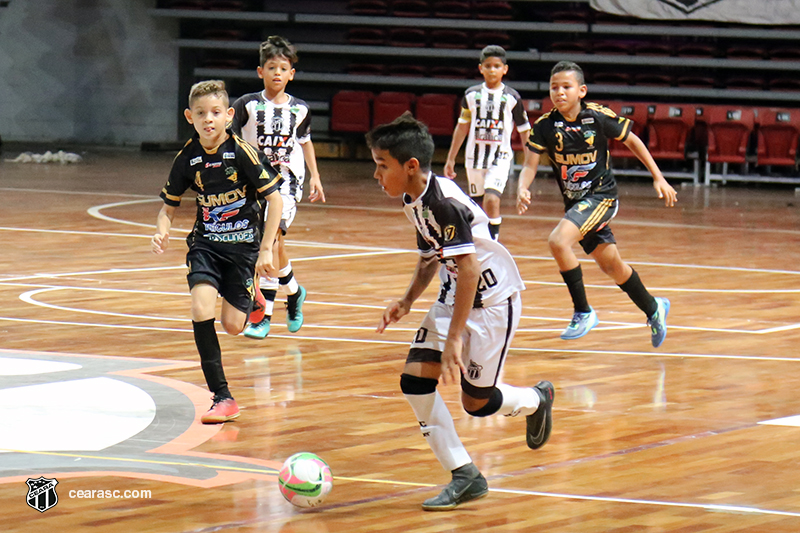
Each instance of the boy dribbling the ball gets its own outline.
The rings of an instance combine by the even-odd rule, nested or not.
[[[399,384],[418,420],[423,434],[442,466],[452,473],[452,481],[435,497],[425,500],[421,507],[428,511],[450,510],[465,502],[485,496],[488,492],[488,483],[473,462],[457,435],[452,417],[436,388],[440,377],[444,384],[460,383],[463,408],[472,416],[484,417],[497,414],[509,416],[524,415],[527,420],[527,445],[536,450],[547,442],[552,428],[553,385],[545,380],[530,388],[515,387],[499,382],[500,373],[520,317],[523,283],[514,260],[505,248],[491,237],[486,214],[452,180],[436,176],[430,171],[434,143],[425,125],[407,113],[388,124],[380,125],[366,135],[376,166],[374,177],[390,197],[402,196],[405,213],[416,228],[419,258],[412,280],[403,297],[386,308],[376,330],[380,333],[407,314],[438,272],[441,282],[440,297],[428,312],[412,343]]]
[[[166,251],[169,243],[169,231],[182,194],[189,188],[196,192],[196,219],[193,229],[186,239],[189,249],[186,260],[189,270],[187,278],[190,289],[193,332],[206,382],[213,395],[213,405],[201,419],[202,423],[221,423],[239,417],[239,408],[229,390],[223,369],[221,351],[214,323],[217,293],[223,297],[221,321],[226,332],[236,336],[245,326],[255,298],[254,274],[274,273],[272,245],[279,226],[282,202],[278,190],[282,179],[275,170],[261,165],[258,153],[250,145],[225,128],[234,114],[223,81],[203,81],[191,87],[188,109],[184,112],[187,121],[194,126],[196,132],[175,158],[169,178],[160,195],[164,202],[157,218],[157,230],[151,241],[153,253],[160,254]],[[269,202],[262,233],[260,223],[264,201]]]

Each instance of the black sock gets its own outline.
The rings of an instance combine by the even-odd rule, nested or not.
[[[658,306],[657,302],[653,296],[649,293],[641,281],[636,271],[632,269],[632,273],[628,280],[619,286],[623,291],[627,293],[630,298],[646,315],[648,319],[657,312]]]
[[[583,282],[581,266],[579,264],[576,268],[566,271],[559,272],[567,286],[573,302],[575,312],[587,313],[591,310],[588,303]]]
[[[273,289],[265,289],[261,288],[260,290],[265,299],[267,303],[265,311],[265,319],[271,320],[272,313],[274,309],[274,302],[277,294],[277,290]]]
[[[214,318],[200,322],[192,322],[194,333],[195,342],[201,359],[201,366],[209,389],[215,396],[223,398],[232,398],[224,373],[222,365],[221,350],[214,324]]]
[[[500,229],[500,223],[493,223],[490,221],[488,225],[489,230],[491,236],[493,240],[498,240],[499,233]]]
[[[291,304],[295,304],[297,300],[300,296],[302,292],[298,290],[296,293],[287,295],[287,301]]]

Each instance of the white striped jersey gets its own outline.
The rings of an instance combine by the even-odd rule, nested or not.
[[[511,138],[514,126],[520,133],[531,129],[519,92],[503,84],[496,89],[489,89],[484,83],[467,89],[462,99],[459,123],[470,123],[470,128],[465,150],[465,164],[467,168],[486,169],[491,167],[501,160],[512,158]]]
[[[294,196],[297,202],[302,199],[302,192],[305,175],[305,163],[301,144],[311,141],[311,115],[309,106],[302,100],[287,94],[288,100],[282,104],[275,104],[266,98],[265,91],[243,95],[233,103],[235,114],[233,121],[232,130],[261,151],[284,179],[280,194]]]
[[[425,191],[416,200],[412,200],[406,193],[403,197],[404,211],[417,230],[417,242],[420,255],[424,257],[437,256],[441,266],[439,273],[441,283],[439,301],[447,305],[454,305],[458,273],[455,256],[474,253],[479,264],[480,276],[477,290],[474,300],[474,307],[486,307],[501,304],[514,293],[525,289],[525,287],[513,258],[506,248],[491,237],[488,226],[488,218],[484,211],[451,180],[430,173]]]

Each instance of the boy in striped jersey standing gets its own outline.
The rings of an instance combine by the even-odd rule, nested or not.
[[[309,172],[309,200],[326,202],[316,162],[314,147],[311,141],[311,115],[309,106],[304,101],[286,93],[286,86],[294,77],[294,65],[298,59],[295,48],[281,36],[270,36],[260,47],[260,64],[257,71],[264,84],[264,91],[243,95],[233,105],[235,112],[232,130],[260,151],[264,165],[270,164],[284,177],[280,191],[283,205],[278,241],[276,264],[279,270],[278,278],[261,278],[259,287],[266,301],[264,318],[260,323],[248,325],[244,332],[247,337],[264,339],[269,333],[275,297],[279,286],[287,293],[287,329],[294,334],[303,324],[302,306],[307,292],[295,279],[290,260],[285,247],[285,236],[296,215],[296,204],[302,200],[306,166]]]
[[[443,173],[452,180],[456,177],[455,159],[465,139],[467,140],[465,151],[465,165],[469,187],[469,194],[484,210],[489,218],[489,227],[493,238],[497,240],[502,219],[500,215],[500,199],[507,181],[513,159],[511,144],[512,128],[516,127],[524,143],[531,128],[519,93],[501,82],[508,71],[505,49],[496,45],[489,45],[481,51],[479,69],[484,78],[484,83],[467,88],[461,104],[461,112],[453,137]]]
[[[585,335],[598,324],[597,314],[588,304],[580,265],[572,247],[577,243],[646,315],[653,347],[663,344],[667,331],[666,319],[670,308],[669,299],[652,297],[633,268],[622,260],[609,224],[617,213],[619,202],[617,186],[610,165],[608,142],[613,139],[623,142],[652,173],[654,189],[670,208],[678,201],[676,191],[665,179],[645,145],[631,130],[631,121],[600,104],[583,102],[587,90],[582,69],[573,62],[561,61],[552,68],[550,82],[550,97],[555,107],[537,119],[526,146],[525,162],[519,178],[517,207],[521,215],[531,204],[530,186],[535,178],[541,154],[547,152],[564,200],[566,214],[549,236],[548,243],[574,304],[573,318],[560,337],[566,340],[576,339]]]

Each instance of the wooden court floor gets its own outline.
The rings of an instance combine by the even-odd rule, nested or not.
[[[724,187],[709,189],[680,187],[678,208],[665,209],[646,182],[622,181],[620,214],[612,224],[622,253],[654,294],[671,298],[668,340],[653,350],[642,314],[592,262],[582,263],[589,297],[602,322],[589,336],[568,343],[557,338],[571,314],[571,305],[545,241],[563,211],[554,181],[537,178],[532,212],[517,218],[506,195],[501,240],[515,256],[528,288],[523,294],[523,317],[506,365],[505,382],[528,386],[546,378],[556,385],[554,434],[544,449],[527,450],[522,418],[472,419],[460,410],[456,388],[442,388],[463,442],[491,484],[490,496],[447,513],[424,513],[419,505],[449,479],[434,459],[398,386],[408,343],[436,291],[430,288],[411,314],[382,336],[374,331],[383,308],[405,290],[415,263],[413,230],[394,199],[386,198],[373,179],[371,163],[320,162],[328,204],[302,204],[288,238],[296,276],[308,291],[303,329],[288,334],[279,302],[272,332],[264,342],[220,334],[226,374],[243,413],[236,422],[206,428],[196,421],[210,404],[192,337],[184,268],[184,232],[174,230],[171,250],[158,258],[149,252],[149,242],[172,155],[89,149],[84,163],[72,166],[0,164],[0,244],[0,396],[4,413],[0,428],[0,513],[3,531],[211,532],[226,531],[271,531],[284,533],[502,531],[593,532],[798,532],[800,526],[800,199],[791,188]],[[336,484],[324,506],[307,512],[293,508],[278,493],[275,472],[286,457],[298,451],[314,451],[331,464]],[[43,513],[27,505],[27,478],[57,478],[58,503]],[[174,227],[190,228],[194,209],[185,201]],[[78,498],[93,489],[113,497]]]

